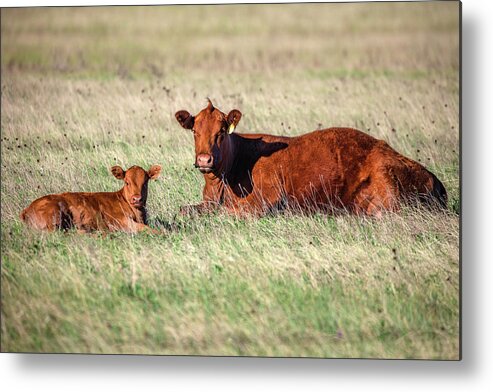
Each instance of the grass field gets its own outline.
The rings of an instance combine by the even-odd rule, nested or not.
[[[459,353],[459,73],[458,3],[352,4],[112,8],[1,9],[1,351],[349,357],[458,359]],[[297,135],[322,127],[353,126],[389,142],[395,149],[423,163],[443,181],[450,197],[447,213],[407,209],[375,221],[351,216],[300,215],[289,212],[260,219],[238,219],[220,214],[195,218],[175,217],[181,205],[201,201],[202,176],[194,167],[193,137],[174,120],[174,113],[181,108],[196,113],[206,105],[206,96],[225,112],[237,107],[244,114],[237,131]],[[163,165],[162,178],[150,184],[148,206],[151,226],[163,228],[163,236],[115,234],[105,236],[35,232],[23,226],[17,216],[37,196],[64,191],[111,191],[122,186],[108,171],[114,165]]]

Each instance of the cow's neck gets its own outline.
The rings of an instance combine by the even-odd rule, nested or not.
[[[230,174],[234,169],[239,149],[239,144],[241,140],[234,134],[232,134],[223,142],[221,154],[222,158],[220,166],[213,172],[204,174],[206,185],[207,193],[206,197],[212,201],[222,203],[224,198],[225,190],[228,186]]]
[[[220,167],[218,169],[218,177],[222,180],[227,179],[229,175],[234,168],[237,155],[239,148],[238,144],[241,140],[235,134],[231,134],[226,138],[221,146],[221,153],[222,159]]]
[[[216,203],[222,203],[224,194],[225,182],[222,177],[218,175],[211,172],[211,173],[204,174],[205,184],[204,192],[203,197],[204,197],[204,201]]]

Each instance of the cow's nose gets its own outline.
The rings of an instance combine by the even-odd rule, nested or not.
[[[213,159],[212,155],[208,154],[199,154],[197,157],[197,165],[200,167],[211,167],[213,164]]]
[[[141,200],[141,196],[139,195],[136,195],[132,196],[131,200],[132,204],[138,204]]]

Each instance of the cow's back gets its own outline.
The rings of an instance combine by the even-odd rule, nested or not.
[[[378,141],[372,137],[354,129],[342,128],[323,129],[299,136],[287,137],[271,135],[257,134],[240,135],[248,139],[260,140],[265,143],[266,149],[277,144],[284,144],[284,146],[271,154],[260,155],[252,168],[253,181],[267,188],[271,182],[273,188],[282,186],[282,190],[289,198],[299,201],[327,203],[337,203],[340,199],[349,179],[354,179],[359,173],[361,165]],[[264,188],[261,193],[267,194]]]
[[[392,210],[392,199],[402,198],[414,194],[431,194],[434,190],[446,195],[444,188],[435,176],[418,163],[396,152],[385,142],[352,128],[329,128],[294,137],[287,137],[259,134],[240,135],[245,139],[262,141],[268,150],[270,146],[283,145],[283,148],[271,148],[272,154],[260,154],[252,169],[252,179],[254,183],[262,184],[261,194],[274,201],[273,193],[278,192],[295,204],[305,207],[313,205],[322,206],[333,206],[354,209],[371,210],[373,204],[383,204]]]
[[[272,147],[273,153],[259,158],[258,162],[261,166],[271,164],[278,167],[282,167],[292,172],[304,172],[305,175],[316,171],[318,175],[322,162],[326,171],[341,170],[351,170],[367,157],[376,144],[381,142],[373,137],[355,129],[349,128],[331,128],[315,131],[299,136],[290,137],[262,134],[240,134],[242,138],[250,140],[260,140],[266,145],[265,149],[269,149],[269,146],[286,145],[278,149]]]

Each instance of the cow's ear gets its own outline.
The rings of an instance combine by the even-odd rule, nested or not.
[[[125,171],[119,166],[113,166],[111,169],[111,171],[115,178],[120,179],[124,179],[125,175]]]
[[[159,165],[152,165],[148,171],[148,176],[149,174],[150,179],[154,179],[154,180],[158,178],[161,172],[161,166]]]
[[[194,125],[194,118],[188,111],[182,110],[177,112],[176,112],[175,116],[177,120],[183,128],[188,129],[192,129]]]
[[[229,125],[228,133],[232,133],[236,127],[240,120],[242,116],[241,112],[238,110],[234,109],[229,112],[229,113],[227,117],[227,121]]]

